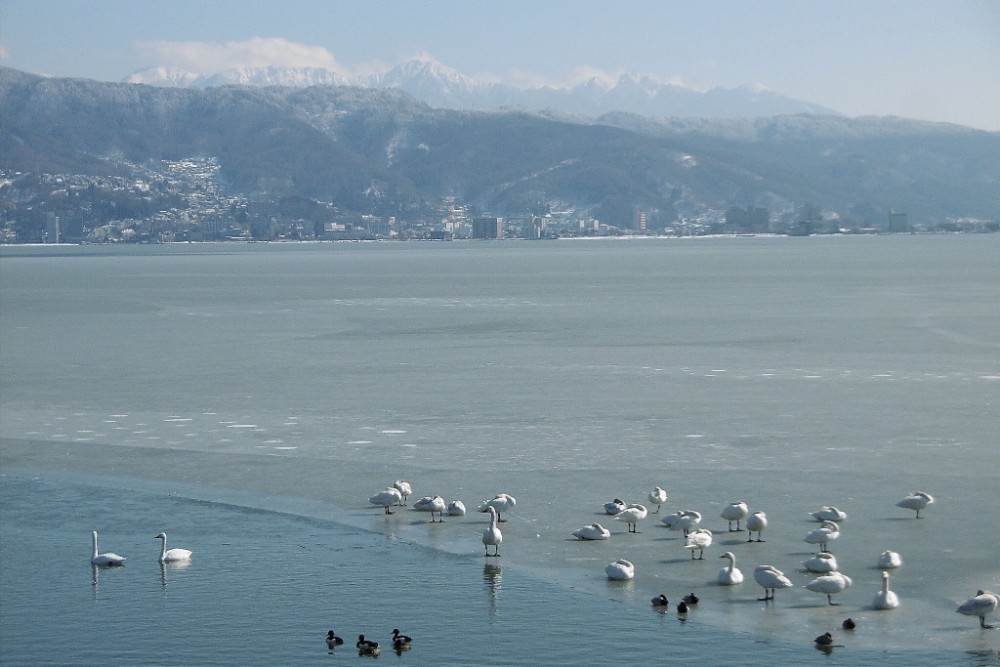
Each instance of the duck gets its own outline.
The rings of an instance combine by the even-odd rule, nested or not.
[[[386,489],[375,494],[369,498],[369,502],[374,505],[384,507],[384,512],[387,516],[393,513],[390,509],[392,506],[401,504],[402,500],[402,495],[399,490],[394,487],[387,487]]]
[[[724,507],[721,514],[721,518],[726,519],[729,525],[728,528],[729,532],[741,532],[740,522],[749,515],[749,511],[747,503],[742,501],[731,502]],[[735,520],[736,528],[734,529],[732,524]]]
[[[630,580],[634,578],[635,572],[634,565],[629,561],[624,559],[620,559],[606,566],[606,575],[609,580],[617,581]]]
[[[846,520],[847,514],[834,506],[824,505],[818,510],[811,513],[811,516],[818,521],[829,521],[838,522]]]
[[[838,562],[834,554],[827,552],[819,552],[809,559],[805,560],[802,564],[807,571],[817,573],[828,573],[838,570]]]
[[[879,556],[877,562],[877,567],[881,569],[892,569],[900,567],[902,564],[902,560],[900,554],[889,550],[885,550]]]
[[[461,500],[454,500],[447,503],[446,512],[449,516],[464,516],[466,513],[466,507]]]
[[[703,528],[699,528],[690,532],[686,537],[686,541],[685,548],[691,550],[691,558],[695,560],[694,551],[697,550],[699,554],[697,559],[702,561],[704,549],[710,546],[713,541],[713,534],[709,529]]]
[[[736,585],[742,583],[744,579],[743,573],[739,569],[735,567],[736,556],[731,552],[726,552],[719,557],[722,558],[728,558],[730,562],[727,566],[723,567],[719,572],[717,578],[719,584],[724,585]]]
[[[648,511],[646,507],[638,503],[634,503],[629,505],[624,509],[615,515],[614,519],[626,522],[628,525],[628,532],[633,533],[637,533],[637,523],[641,520],[646,518]]]
[[[666,595],[662,594],[651,599],[651,603],[653,607],[663,608],[669,606],[669,601]]]
[[[819,647],[832,647],[834,642],[831,632],[827,632],[822,635],[818,636],[814,639],[814,643]]]
[[[804,539],[805,542],[812,544],[819,544],[821,551],[826,552],[828,542],[835,540],[839,538],[839,527],[835,522],[829,521],[823,521],[820,526],[808,533]]]
[[[431,523],[435,522],[435,513],[437,513],[440,521],[443,521],[443,514],[447,507],[446,503],[441,496],[425,496],[416,501],[413,506],[413,510],[430,512],[431,516]]]
[[[761,532],[768,527],[767,515],[762,511],[755,511],[746,518],[746,526],[748,533],[748,538],[747,542],[765,542],[761,537]],[[757,534],[757,538],[755,541],[752,536],[755,531]]]
[[[326,643],[328,648],[332,650],[336,646],[344,644],[344,639],[340,637],[335,634],[334,630],[330,629],[326,636]]]
[[[412,646],[412,638],[409,636],[401,634],[398,629],[393,629],[392,634],[392,640],[393,648],[398,651],[407,650]]]
[[[916,491],[908,495],[897,502],[895,506],[907,509],[911,509],[916,511],[916,518],[920,518],[920,511],[930,505],[934,503],[934,498],[928,493],[920,491]]]
[[[834,571],[816,578],[805,585],[805,589],[827,595],[829,605],[836,605],[840,604],[832,601],[832,595],[841,593],[847,588],[851,586],[853,582],[851,578],[837,571]]]
[[[516,499],[512,496],[506,493],[499,493],[492,499],[484,501],[480,504],[479,511],[484,513],[488,511],[487,507],[492,507],[497,512],[497,522],[505,522],[506,520],[502,518],[502,513],[511,510],[516,504]]]
[[[880,610],[887,610],[896,608],[899,604],[898,597],[895,592],[889,590],[889,580],[890,574],[886,571],[882,571],[882,588],[875,596],[873,602],[874,608]]]
[[[842,628],[846,630],[854,630],[856,627],[856,623],[851,617],[847,617],[842,623]]]
[[[780,570],[771,565],[758,565],[754,571],[754,579],[765,590],[765,596],[758,600],[765,601],[773,600],[776,589],[781,589],[794,586],[786,575]]]
[[[683,601],[688,605],[697,605],[699,601],[699,597],[693,592],[683,597]]]
[[[370,640],[365,639],[364,635],[360,634],[356,643],[356,646],[359,652],[359,655],[363,655],[375,657],[380,656],[380,648],[378,643]]]
[[[687,603],[683,600],[677,604],[676,608],[679,615],[684,615],[688,613],[689,607]]]
[[[607,502],[603,505],[605,513],[612,516],[616,515],[627,507],[626,503],[620,499],[616,498],[614,500]]]
[[[498,526],[498,511],[491,505],[486,508],[490,515],[490,526],[483,532],[482,539],[486,557],[500,557],[498,550],[503,538],[502,533]],[[494,546],[494,553],[490,555],[489,550],[490,545]]]
[[[192,555],[192,551],[186,549],[178,548],[167,549],[167,537],[166,533],[162,532],[153,537],[156,539],[161,539],[162,543],[161,550],[158,561],[160,563],[187,561],[191,559]]]
[[[582,540],[606,540],[610,538],[610,531],[597,522],[584,526],[573,532],[574,536]]]
[[[659,514],[660,507],[668,498],[668,496],[663,488],[656,486],[648,493],[648,499],[651,505],[655,505],[657,507],[653,513]]]
[[[699,512],[691,510],[682,510],[673,514],[667,515],[661,518],[661,522],[670,530],[682,530],[685,536],[694,528],[701,523],[702,517]]]
[[[985,617],[996,612],[1000,602],[1000,595],[986,590],[977,590],[977,594],[963,603],[956,609],[957,613],[972,616],[978,616],[980,621],[980,627],[984,629],[992,629],[994,626],[985,622]]]
[[[96,530],[92,532],[92,538],[93,552],[91,560],[91,564],[95,566],[105,567],[110,566],[120,566],[124,564],[126,558],[116,553],[112,552],[99,553],[98,542],[98,533]]]
[[[412,489],[411,485],[408,481],[400,479],[396,479],[391,487],[396,489],[400,492],[401,498],[399,504],[402,505],[406,505],[408,496],[412,494]]]

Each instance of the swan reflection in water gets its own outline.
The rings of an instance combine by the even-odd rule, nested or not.
[[[180,571],[188,568],[191,564],[191,560],[180,560],[182,561],[164,562],[159,563],[161,578],[161,584],[163,588],[166,588],[168,584],[168,577],[167,573],[169,570]]]
[[[498,609],[498,602],[502,593],[502,568],[497,562],[490,562],[484,565],[483,574],[483,579],[490,596],[490,614],[491,618],[495,616]]]

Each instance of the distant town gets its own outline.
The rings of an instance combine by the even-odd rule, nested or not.
[[[0,170],[0,243],[155,243],[213,241],[537,239],[639,235],[660,236],[698,236],[728,234],[784,234],[789,235],[903,233],[998,233],[1000,224],[995,220],[953,219],[930,225],[911,225],[907,211],[892,211],[881,224],[862,226],[845,222],[836,215],[809,205],[781,211],[733,206],[724,210],[711,210],[652,229],[646,225],[652,213],[635,208],[631,227],[613,226],[567,204],[552,201],[543,209],[499,216],[449,196],[403,214],[382,216],[341,211],[334,203],[274,194],[266,183],[253,194],[226,194],[220,184],[218,160],[208,157],[163,162],[150,169],[132,166],[132,176],[95,176],[22,173]]]

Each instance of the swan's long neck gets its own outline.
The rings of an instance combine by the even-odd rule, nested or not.
[[[889,585],[889,577],[887,573],[882,577],[882,593],[888,593]]]
[[[167,550],[166,537],[164,536],[159,538],[162,542],[160,558],[161,560],[165,557]]]
[[[93,553],[93,557],[95,557],[99,554],[98,547],[98,535],[96,531],[92,532]]]

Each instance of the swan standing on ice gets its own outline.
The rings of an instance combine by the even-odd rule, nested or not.
[[[595,522],[587,526],[585,526],[573,532],[573,535],[579,539],[584,540],[606,540],[610,538],[610,531],[602,526],[601,524]]]
[[[671,530],[682,530],[685,536],[694,528],[700,524],[702,517],[699,512],[691,510],[682,510],[673,514],[667,515],[661,518],[661,522]]]
[[[653,513],[659,513],[660,507],[668,498],[665,490],[658,486],[656,486],[648,493],[648,497],[650,504],[655,505],[656,509]]]
[[[746,517],[746,525],[748,532],[748,538],[747,542],[764,542],[761,537],[761,532],[766,529],[768,524],[766,514],[762,511],[757,511]],[[755,531],[757,534],[757,539],[753,540],[752,535]]]
[[[466,508],[464,504],[461,500],[454,500],[447,503],[446,511],[449,516],[464,516],[466,513]]]
[[[606,514],[613,516],[616,515],[627,507],[625,502],[617,498],[612,501],[606,502],[603,506]]]
[[[907,509],[911,509],[916,511],[916,518],[920,518],[920,511],[934,502],[934,498],[930,494],[921,491],[917,491],[905,497],[897,502],[895,506]]]
[[[816,573],[828,573],[837,571],[838,567],[838,563],[836,558],[831,552],[822,552],[815,554],[812,558],[805,560],[802,564],[806,570]]]
[[[841,593],[853,583],[851,578],[839,572],[834,571],[816,578],[805,585],[805,589],[827,595],[829,605],[835,605],[839,604],[832,601],[832,595]]]
[[[153,537],[162,540],[161,550],[158,562],[161,563],[184,561],[190,560],[192,555],[192,551],[186,549],[178,548],[167,549],[167,537],[166,533],[162,532]]]
[[[402,496],[399,490],[393,487],[389,487],[369,498],[369,502],[374,505],[383,506],[385,511],[384,513],[387,515],[394,513],[390,510],[390,506],[401,504],[402,500]]]
[[[483,532],[482,539],[485,551],[485,556],[500,557],[498,550],[503,538],[502,534],[497,525],[498,521],[498,512],[494,507],[489,506],[485,509],[490,515],[490,526]],[[489,555],[489,546],[494,546],[494,553]]]
[[[889,572],[882,571],[882,587],[879,593],[874,597],[873,604],[874,608],[880,610],[885,610],[897,608],[899,604],[898,596],[893,591],[889,590]]]
[[[719,558],[728,558],[730,563],[719,571],[717,579],[719,584],[724,585],[736,585],[742,583],[744,579],[742,572],[735,567],[736,556],[731,552],[726,552]]]
[[[892,551],[887,550],[882,552],[878,558],[877,565],[880,569],[892,569],[900,567],[902,564],[901,556],[897,553]]]
[[[702,560],[704,549],[710,546],[713,541],[713,533],[708,529],[704,528],[700,528],[690,532],[686,537],[686,541],[685,548],[691,550],[691,558],[695,560],[694,550],[698,550],[699,554],[697,559]]]
[[[620,559],[606,566],[606,574],[609,580],[621,581],[622,580],[630,580],[634,578],[634,565],[629,561],[624,559]]]
[[[812,544],[819,544],[821,551],[827,551],[827,542],[835,540],[839,537],[839,528],[837,524],[831,521],[823,521],[819,527],[811,531],[807,535],[804,539],[805,542]]]
[[[431,513],[431,522],[435,522],[434,514],[437,513],[440,520],[443,522],[443,514],[447,507],[443,498],[439,496],[427,496],[421,498],[414,503],[413,509],[419,511],[426,511]]]
[[[720,516],[728,521],[728,525],[729,532],[741,532],[740,521],[748,516],[749,510],[746,502],[740,501],[736,501],[728,504],[723,510]],[[732,524],[734,520],[736,523],[736,527],[734,531]]]
[[[113,552],[99,553],[98,544],[98,531],[92,531],[92,536],[93,554],[91,560],[91,564],[97,566],[119,566],[124,564],[126,558]]]
[[[969,599],[957,608],[956,612],[966,615],[979,617],[981,629],[993,629],[994,626],[985,622],[985,617],[994,613],[1000,605],[1000,595],[984,590],[978,590],[976,596]]]
[[[516,504],[516,499],[511,495],[504,493],[499,493],[494,498],[487,501],[483,501],[479,508],[479,512],[487,512],[490,506],[497,512],[497,522],[505,522],[506,520],[502,518],[502,513],[511,510]]]
[[[623,521],[628,524],[628,532],[633,533],[637,533],[637,522],[647,517],[648,512],[646,507],[638,503],[634,503],[629,505],[613,517],[617,520]]]
[[[755,568],[754,573],[754,579],[764,589],[766,595],[758,600],[765,601],[773,600],[776,589],[788,588],[793,586],[792,582],[787,578],[782,571],[770,565],[760,565]]]
[[[847,519],[847,515],[846,513],[833,506],[824,506],[810,515],[818,521],[828,521],[839,522]]]
[[[410,483],[401,479],[397,479],[391,487],[396,489],[400,492],[401,498],[399,504],[402,505],[406,505],[407,498],[412,492],[412,488]]]

